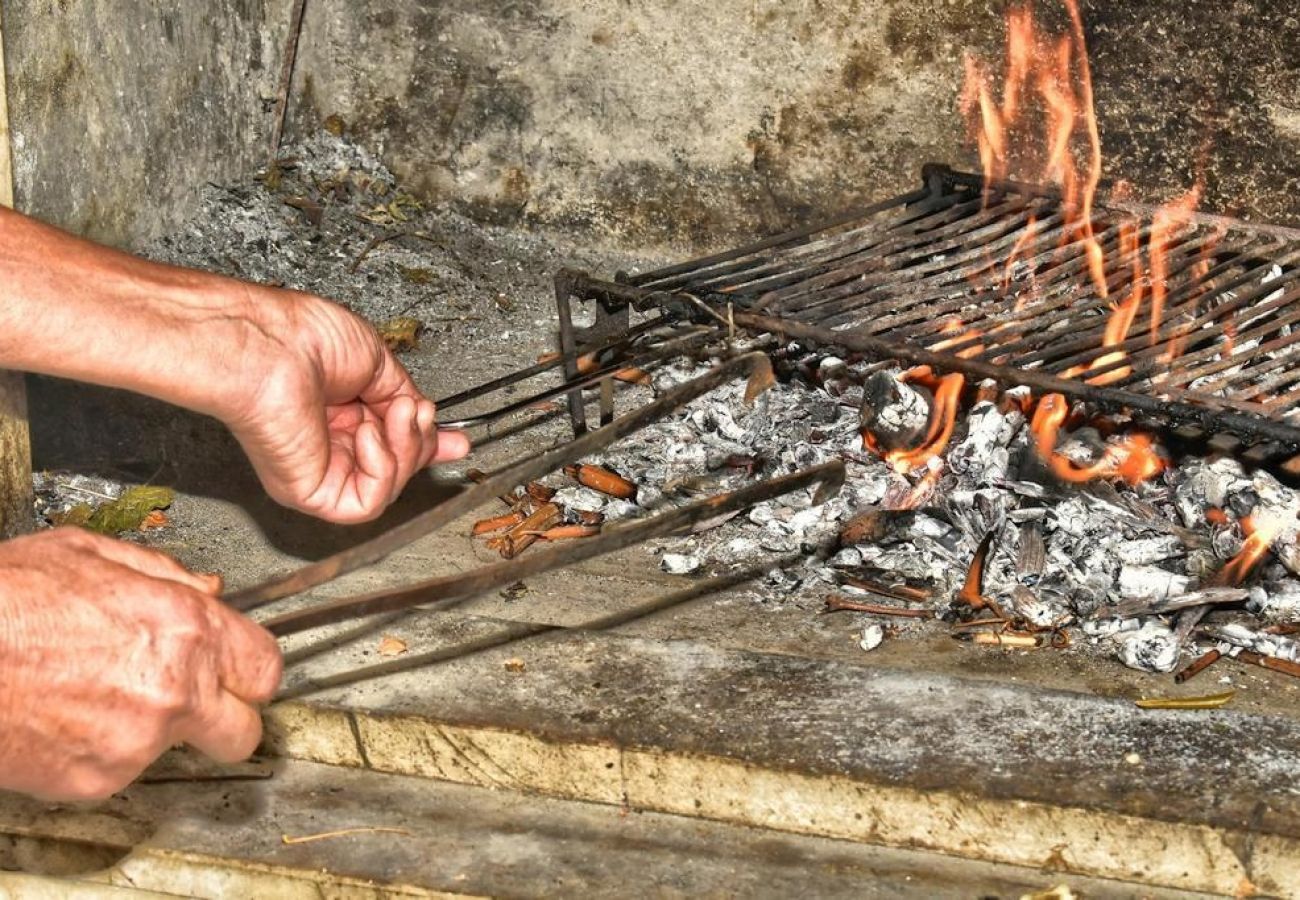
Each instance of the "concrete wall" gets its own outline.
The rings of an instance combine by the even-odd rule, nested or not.
[[[4,28],[18,208],[88,236],[118,244],[139,244],[190,213],[202,183],[239,177],[266,163],[271,103],[278,80],[290,0],[150,0],[4,0]]]
[[[313,0],[309,7],[300,68],[298,126],[305,129],[336,113],[424,196],[451,199],[482,218],[566,228],[621,243],[667,242],[698,247],[716,245],[914,185],[922,161],[972,162],[955,109],[963,48],[999,49],[1003,3],[970,0],[718,0],[674,4],[641,0],[443,0]],[[1127,177],[1150,199],[1187,187],[1198,157],[1207,162],[1208,206],[1300,223],[1300,84],[1297,69],[1300,24],[1292,3],[1149,0],[1120,4],[1092,0],[1085,8],[1110,175]],[[1060,10],[1043,3],[1043,17],[1060,19]]]

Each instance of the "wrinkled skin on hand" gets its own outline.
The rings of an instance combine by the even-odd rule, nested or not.
[[[269,494],[281,504],[339,524],[375,519],[397,496],[416,471],[432,463],[458,459],[468,454],[469,443],[462,432],[437,430],[434,403],[425,397],[369,324],[335,304],[307,294],[248,286],[261,346],[254,348],[240,378],[231,387],[231,409],[223,417],[240,442]]]
[[[192,573],[160,552],[68,527],[0,543],[0,787],[55,800],[103,798],[127,785],[166,748],[185,742],[217,761],[234,762],[250,756],[261,738],[261,721],[256,705],[271,699],[283,669],[280,652],[270,634],[218,601],[219,577]]]

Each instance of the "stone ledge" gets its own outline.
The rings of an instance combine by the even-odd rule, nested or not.
[[[926,850],[1016,865],[1058,865],[1073,872],[1183,889],[1233,893],[1246,880],[1281,896],[1300,896],[1300,803],[1291,788],[1300,772],[1300,725],[1225,711],[1139,713],[1126,701],[956,678],[713,648],[694,643],[566,633],[504,647],[330,691],[270,710],[270,733],[277,752],[296,758],[326,758],[386,771],[708,818],[764,828]],[[322,751],[316,716],[335,723],[344,715],[355,727],[330,726],[339,743]],[[503,665],[508,656],[523,662],[522,673]]]
[[[624,897],[636,891],[666,897],[733,896],[841,896],[864,900],[915,896],[935,900],[968,900],[977,888],[980,896],[1014,898],[1067,881],[1076,892],[1100,900],[1132,897],[1131,885],[844,842],[765,831],[671,815],[630,813],[620,807],[543,798],[349,768],[282,760],[269,780],[137,784],[87,815],[10,797],[0,797],[0,840],[38,839],[120,849],[118,861],[76,881],[0,873],[0,897],[29,900],[63,897],[255,897],[270,900],[417,898],[479,896],[547,896]],[[399,828],[403,833],[363,832],[287,845],[281,838],[357,827]],[[1151,900],[1173,900],[1190,896],[1157,889],[1142,891]]]

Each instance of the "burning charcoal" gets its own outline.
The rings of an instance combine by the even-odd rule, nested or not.
[[[1099,619],[1087,618],[1081,622],[1082,631],[1091,637],[1110,637],[1139,630],[1143,624],[1140,619],[1125,619],[1113,617]]]
[[[1184,545],[1177,537],[1171,535],[1161,536],[1121,542],[1115,550],[1120,561],[1129,565],[1148,565],[1183,556],[1186,552]]]
[[[1113,614],[1120,617],[1130,617],[1162,614],[1195,607],[1216,604],[1236,603],[1246,599],[1249,593],[1244,589],[1228,587],[1210,587],[1196,591],[1163,598],[1133,598],[1123,599],[1113,607]]]
[[[1251,589],[1246,608],[1268,622],[1281,624],[1300,623],[1300,585],[1293,581],[1287,581],[1279,584],[1272,584],[1267,587],[1257,586]]]
[[[1121,566],[1118,582],[1118,592],[1122,598],[1165,599],[1186,592],[1191,580],[1186,576],[1180,575],[1152,566],[1126,565]]]
[[[1223,624],[1225,625],[1202,626],[1202,631],[1213,639],[1220,640],[1239,648],[1252,651],[1269,657],[1286,660],[1290,662],[1300,662],[1300,642],[1284,636],[1263,633],[1239,624]]]
[[[853,547],[844,547],[837,552],[829,561],[830,566],[838,568],[856,568],[862,565],[863,561],[863,557],[862,552]]]
[[[556,492],[551,501],[566,509],[594,512],[603,511],[610,498],[601,493],[586,487],[574,487],[564,487]]]
[[[1011,607],[1017,617],[1037,627],[1050,627],[1060,622],[1063,617],[1063,612],[1024,585],[1016,585],[1011,592]]]
[[[989,484],[1003,481],[1007,478],[1010,456],[1007,448],[1025,421],[1023,417],[1016,409],[1005,413],[990,401],[975,404],[967,417],[967,435],[951,449],[948,455],[949,466],[956,473],[966,475],[977,484]]]
[[[696,571],[702,566],[702,561],[698,556],[680,553],[665,553],[661,559],[660,568],[671,575],[686,575]]]
[[[1019,529],[1019,546],[1016,564],[1016,576],[1023,586],[1032,586],[1038,583],[1045,565],[1045,548],[1041,532],[1035,524],[1027,524]]]
[[[618,499],[613,499],[605,504],[603,511],[605,518],[610,521],[616,521],[629,518],[633,518],[642,515],[643,511],[642,507],[636,503]]]
[[[884,630],[882,625],[878,623],[870,623],[864,626],[861,638],[859,642],[861,649],[868,652],[877,648],[884,641]]]
[[[860,414],[860,424],[863,434],[885,451],[915,447],[925,435],[930,419],[930,400],[928,392],[918,386],[901,382],[895,369],[873,373],[863,385],[863,398]]]
[[[1177,664],[1179,655],[1179,645],[1172,629],[1153,620],[1135,631],[1121,634],[1117,639],[1119,643],[1118,657],[1127,667],[1154,673],[1165,673],[1173,671]]]
[[[1189,528],[1203,527],[1206,522],[1206,513],[1209,508],[1223,509],[1227,506],[1229,496],[1234,496],[1252,488],[1239,462],[1229,457],[1210,462],[1194,461],[1184,466],[1181,473],[1182,479],[1175,491],[1175,504],[1184,525]]]

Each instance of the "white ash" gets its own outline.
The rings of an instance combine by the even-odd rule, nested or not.
[[[1246,605],[1247,609],[1267,622],[1275,624],[1291,624],[1300,623],[1300,583],[1293,581],[1284,581],[1280,583],[1254,586]]]
[[[883,626],[878,623],[869,623],[863,627],[862,635],[859,641],[859,645],[861,649],[868,652],[877,648],[884,641],[884,631]]]
[[[1150,672],[1165,673],[1173,671],[1179,660],[1179,643],[1172,629],[1156,621],[1150,621],[1134,631],[1120,633],[1116,639],[1119,646],[1118,652],[1121,662],[1132,668]]]
[[[692,573],[700,569],[702,561],[698,556],[679,553],[665,553],[661,559],[660,565],[665,572],[675,575],[683,575]]]

